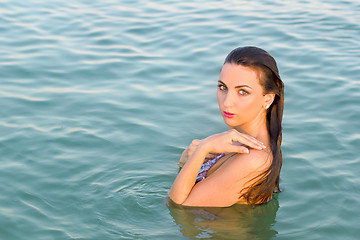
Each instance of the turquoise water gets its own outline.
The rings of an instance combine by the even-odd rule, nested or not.
[[[178,0],[152,1],[20,1],[0,0],[0,183],[0,239],[343,239],[357,239],[360,234],[360,156],[360,3],[356,1],[209,1],[201,0],[190,3]],[[226,129],[217,108],[216,95],[216,82],[223,61],[228,52],[237,46],[254,45],[266,49],[276,58],[286,88],[284,122],[283,165],[281,186],[283,190],[272,202],[259,207],[235,206],[228,208],[184,208],[166,203],[167,193],[178,171],[177,163],[181,153],[193,138],[203,138]]]

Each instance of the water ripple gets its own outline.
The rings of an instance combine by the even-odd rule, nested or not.
[[[359,131],[360,53],[359,17],[360,5],[355,1],[342,1],[335,4],[327,0],[282,2],[276,1],[208,1],[188,2],[172,0],[158,1],[95,1],[14,1],[0,0],[0,46],[0,108],[1,153],[0,181],[5,183],[0,200],[0,212],[5,217],[0,219],[0,239],[65,239],[69,238],[92,239],[184,239],[188,236],[229,237],[241,235],[244,239],[269,238],[355,239],[359,234],[357,223],[360,179],[356,171],[359,167],[358,147],[360,143]],[[202,138],[225,129],[218,112],[216,100],[216,80],[225,56],[231,49],[243,45],[257,45],[267,50],[276,58],[286,87],[284,125],[284,162],[281,185],[284,191],[278,195],[278,209],[268,212],[266,207],[256,208],[267,213],[256,218],[256,210],[242,210],[236,213],[248,220],[233,217],[230,225],[225,219],[193,222],[193,215],[175,208],[167,208],[164,203],[169,188],[177,172],[178,157],[193,138]],[[267,230],[266,235],[243,224],[250,219]],[[263,217],[272,219],[269,226],[262,221]],[[232,235],[224,233],[235,224]],[[187,219],[178,224],[179,215]]]

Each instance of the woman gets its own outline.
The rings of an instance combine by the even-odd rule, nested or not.
[[[271,200],[274,190],[280,191],[279,186],[279,177],[282,164],[281,142],[282,138],[282,130],[281,126],[284,100],[283,95],[284,87],[279,74],[276,63],[273,57],[265,51],[256,47],[245,47],[235,49],[227,56],[219,77],[217,95],[219,107],[225,122],[229,127],[229,131],[213,135],[201,140],[193,140],[191,145],[184,152],[180,160],[182,167],[169,192],[170,199],[175,203],[187,206],[199,206],[222,207],[230,206],[236,203],[261,204]]]

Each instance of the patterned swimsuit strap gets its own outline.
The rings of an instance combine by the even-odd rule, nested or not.
[[[196,179],[196,183],[201,181],[201,180],[205,179],[207,173],[210,168],[221,158],[226,155],[223,153],[216,157],[204,163],[203,164],[200,169],[200,170]]]

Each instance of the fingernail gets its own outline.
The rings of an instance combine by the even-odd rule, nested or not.
[[[244,153],[249,153],[249,151],[246,147],[246,149],[244,149]]]

